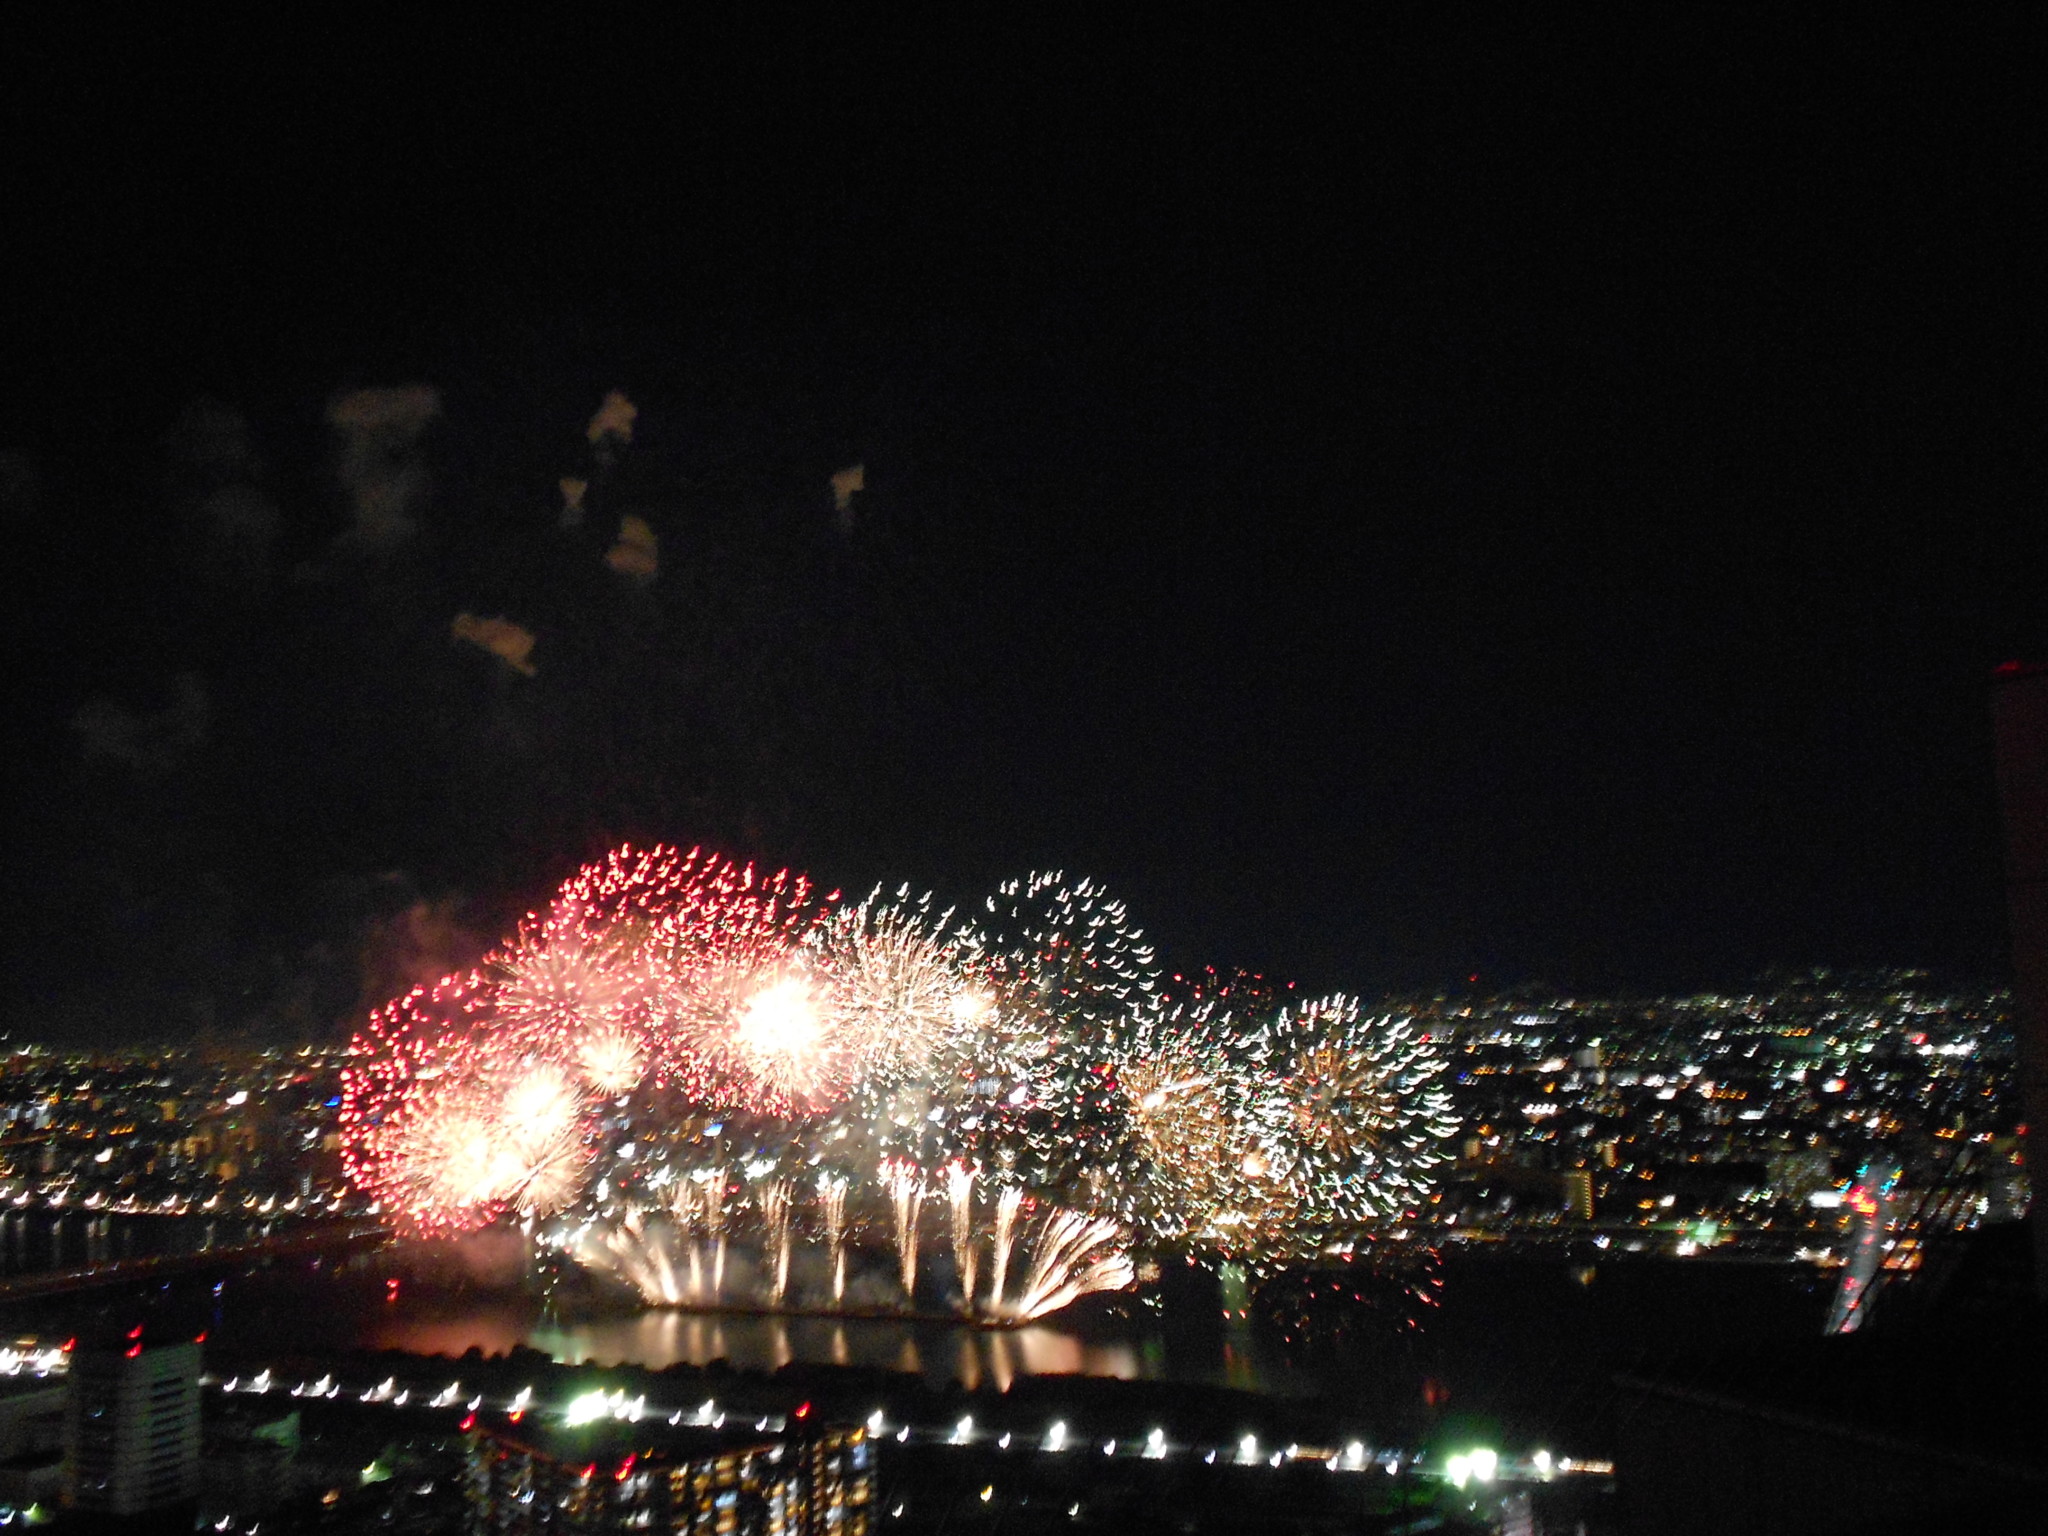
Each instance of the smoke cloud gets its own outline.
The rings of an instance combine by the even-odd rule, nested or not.
[[[335,471],[350,500],[354,523],[343,540],[363,550],[387,550],[408,541],[417,531],[415,511],[428,489],[428,472],[418,450],[422,437],[441,412],[440,391],[423,385],[358,390],[336,398],[329,405],[325,418],[341,439]]]

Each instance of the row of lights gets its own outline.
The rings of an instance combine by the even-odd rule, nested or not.
[[[1322,1461],[1331,1471],[1361,1472],[1372,1466],[1396,1476],[1405,1464],[1399,1453],[1372,1453],[1362,1441],[1352,1440],[1340,1452],[1302,1447],[1298,1442],[1268,1451],[1253,1433],[1246,1433],[1232,1446],[1203,1450],[1203,1463],[1277,1468],[1294,1461]],[[668,1424],[723,1428],[729,1416],[710,1398],[693,1410],[649,1410],[644,1394],[628,1397],[622,1389],[588,1391],[571,1400],[560,1413],[564,1426],[574,1427],[607,1419],[636,1423],[647,1417],[665,1417]],[[1481,1447],[1450,1455],[1439,1474],[1457,1487],[1494,1482],[1502,1465],[1497,1451]],[[1114,1457],[1122,1450],[1148,1461],[1196,1449],[1169,1443],[1164,1428],[1155,1426],[1142,1439],[1094,1441],[1103,1456]],[[1546,1449],[1532,1454],[1527,1467],[1540,1478],[1573,1473],[1612,1474],[1612,1463],[1554,1458]],[[425,1408],[461,1408],[472,1417],[485,1402],[482,1393],[464,1399],[460,1381],[452,1381],[435,1395],[419,1400]],[[358,1401],[402,1407],[412,1401],[412,1390],[390,1378],[356,1395]],[[1055,1420],[1037,1441],[1039,1450],[1056,1454],[1082,1447],[1064,1420]],[[988,1439],[967,1414],[942,1433],[944,1445],[964,1447]],[[267,1369],[244,1381],[236,1377],[217,1383],[223,1391],[265,1394],[277,1385]],[[333,1398],[342,1390],[330,1375],[289,1389],[292,1396]],[[515,1423],[534,1405],[534,1391],[528,1384],[503,1405]],[[864,1423],[869,1434],[879,1440],[891,1432],[882,1409],[876,1408]],[[754,1421],[756,1432],[781,1431],[787,1427],[787,1418],[769,1414]],[[1008,1430],[993,1438],[998,1450],[1012,1450],[1017,1436]],[[908,1443],[914,1428],[907,1423],[894,1426],[894,1440]],[[1420,1458],[1411,1458],[1406,1465],[1421,1472]]]

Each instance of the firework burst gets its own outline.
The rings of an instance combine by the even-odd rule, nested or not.
[[[1398,1215],[1426,1193],[1427,1175],[1442,1158],[1442,1144],[1455,1126],[1447,1095],[1438,1084],[1442,1068],[1437,1046],[1408,1019],[1366,1016],[1356,1000],[1339,994],[1290,1006],[1279,1014],[1263,1046],[1280,1090],[1270,1102],[1277,1120],[1270,1171],[1289,1190],[1293,1206],[1283,1222],[1303,1234],[1340,1225],[1363,1225]]]
[[[906,886],[887,902],[878,889],[857,907],[842,908],[812,928],[811,945],[819,971],[828,979],[855,1068],[863,1072],[886,1072],[922,1061],[953,1026],[980,1013],[982,999],[957,941],[946,938],[951,910],[933,912],[929,895],[911,900]]]
[[[1370,1017],[1343,995],[1301,1002],[1260,978],[1203,973],[1161,983],[1150,948],[1121,905],[1091,882],[1044,874],[1003,886],[974,925],[905,888],[846,907],[788,871],[768,875],[701,850],[621,849],[579,872],[474,972],[410,994],[369,1016],[343,1084],[344,1154],[351,1177],[385,1209],[422,1232],[452,1231],[506,1217],[582,1235],[565,1249],[665,1302],[723,1294],[729,1196],[745,1188],[764,1225],[762,1285],[776,1303],[790,1290],[799,1171],[826,1249],[833,1302],[846,1300],[850,1252],[891,1248],[905,1305],[916,1291],[921,1206],[928,1189],[946,1192],[949,1243],[963,1304],[1014,1320],[1128,1281],[1132,1253],[1201,1249],[1279,1261],[1409,1219],[1450,1130],[1437,1047],[1407,1019]]]

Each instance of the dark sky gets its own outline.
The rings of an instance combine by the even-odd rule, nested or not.
[[[84,874],[73,826],[99,794],[70,721],[95,696],[143,711],[184,667],[214,679],[215,808],[231,778],[363,773],[404,797],[404,753],[341,767],[315,707],[232,720],[230,673],[293,665],[294,588],[229,624],[176,566],[163,449],[167,427],[201,394],[247,414],[290,542],[332,535],[323,406],[339,389],[425,381],[444,391],[432,516],[492,547],[481,506],[544,508],[607,387],[641,405],[641,472],[673,498],[771,503],[829,523],[828,472],[864,459],[859,596],[844,611],[870,669],[837,765],[810,757],[760,846],[850,885],[895,875],[971,898],[999,876],[1052,863],[1106,878],[1179,963],[1239,965],[1355,988],[1542,977],[1590,987],[1737,980],[1768,964],[1910,964],[1996,975],[2004,942],[1984,687],[1992,664],[2047,653],[2038,332],[2041,35],[2027,7],[1990,5],[1908,16],[1887,8],[1708,10],[1582,24],[1464,8],[1329,29],[988,25],[654,36],[581,24],[550,36],[398,31],[64,35],[17,58],[6,94],[11,254],[5,399],[17,665],[27,674],[9,904],[17,1019],[81,974],[134,964],[93,903],[176,901],[144,879]],[[350,859],[355,799],[222,833],[209,881],[304,894]],[[386,820],[355,861],[502,902],[532,900],[581,848],[470,861],[408,848]],[[123,790],[92,832],[111,851],[185,813]],[[434,575],[450,609],[492,595],[475,562]],[[679,825],[606,821],[687,841],[728,833],[680,803]],[[317,906],[300,905],[290,943],[316,942]],[[827,572],[769,602],[842,591]]]

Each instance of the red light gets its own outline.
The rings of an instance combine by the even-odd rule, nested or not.
[[[523,1419],[524,1409],[514,1409],[507,1415],[512,1423],[518,1423]]]
[[[140,1339],[143,1333],[143,1326],[139,1324],[128,1332],[127,1337],[131,1340],[135,1340]]]
[[[63,1351],[67,1353],[71,1352],[75,1349],[77,1342],[76,1337],[68,1338],[62,1347]]]
[[[129,1348],[125,1353],[127,1358],[132,1359],[138,1358],[142,1351],[142,1347],[139,1342]]]
[[[811,1403],[807,1401],[797,1407],[794,1412],[794,1417],[800,1420],[806,1419],[811,1411]]]
[[[202,1330],[195,1338],[193,1342],[203,1344],[208,1336],[208,1331]]]
[[[466,1432],[474,1428],[478,1416],[474,1413],[469,1413],[460,1421],[459,1430]]]
[[[637,1458],[635,1454],[629,1453],[620,1466],[615,1476],[615,1480],[623,1482],[630,1472]]]

